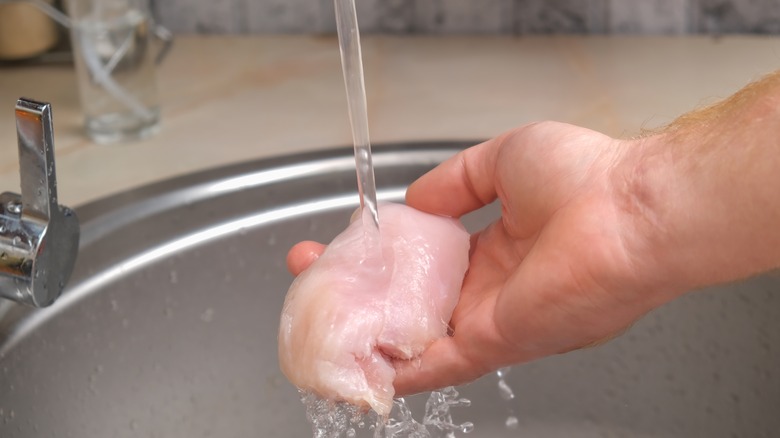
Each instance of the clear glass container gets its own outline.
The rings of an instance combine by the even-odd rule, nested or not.
[[[160,113],[156,76],[157,46],[155,42],[155,25],[151,14],[148,0],[69,0],[67,4],[71,23],[71,35],[80,96],[88,136],[98,143],[105,144],[136,140],[148,137],[159,129]]]

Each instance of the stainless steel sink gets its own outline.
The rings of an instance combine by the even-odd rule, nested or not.
[[[83,223],[80,253],[69,287],[53,307],[36,311],[6,302],[0,303],[0,437],[167,437],[299,437],[312,436],[296,391],[286,381],[277,367],[276,332],[281,305],[291,278],[283,266],[287,249],[301,239],[329,240],[343,228],[357,203],[351,150],[342,150],[249,163],[188,176],[115,196],[76,209]],[[780,429],[780,278],[769,275],[692,294],[651,314],[621,338],[599,348],[554,357],[516,368],[508,378],[517,396],[511,404],[500,399],[493,375],[461,389],[474,406],[454,412],[458,420],[475,422],[474,437],[775,437]],[[401,200],[406,185],[464,144],[401,144],[376,148],[377,179],[382,199]],[[498,213],[490,207],[465,219],[470,230],[485,225]],[[520,421],[517,430],[508,430],[504,424],[511,408]]]

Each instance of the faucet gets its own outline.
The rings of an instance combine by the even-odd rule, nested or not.
[[[18,141],[21,184],[21,195],[8,192],[0,194],[0,297],[35,307],[45,307],[51,304],[59,297],[71,274],[77,254],[80,230],[77,216],[72,210],[57,203],[57,189],[54,156],[52,113],[50,104],[22,98],[17,101],[15,112]]]

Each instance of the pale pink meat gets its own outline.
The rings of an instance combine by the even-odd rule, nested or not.
[[[380,208],[381,247],[384,255],[385,269],[381,270],[362,262],[366,253],[363,228],[360,220],[353,221],[328,247],[323,255],[296,279],[288,291],[281,319],[279,338],[280,368],[295,386],[330,400],[345,401],[358,406],[372,408],[381,415],[389,414],[394,394],[394,360],[416,358],[434,340],[446,335],[448,323],[458,299],[463,278],[468,265],[469,236],[458,220],[431,215],[399,204],[382,204]]]

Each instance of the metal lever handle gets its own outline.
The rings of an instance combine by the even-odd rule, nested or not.
[[[51,105],[23,98],[18,100],[15,111],[18,139],[21,182],[21,195],[7,192],[0,194],[0,297],[37,307],[49,306],[60,295],[72,272],[78,250],[79,232],[78,219],[73,211],[58,204],[54,156]]]

